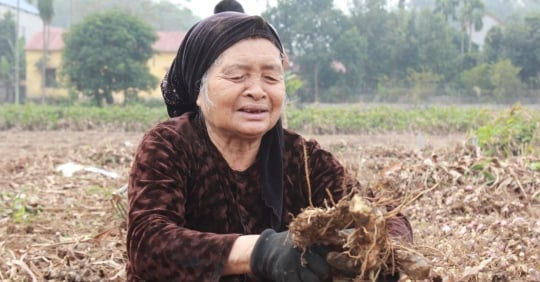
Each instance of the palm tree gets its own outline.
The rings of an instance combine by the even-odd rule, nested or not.
[[[54,15],[54,8],[53,4],[54,0],[37,0],[37,5],[40,17],[43,23],[43,35],[42,60],[40,65],[42,81],[41,82],[41,102],[44,103],[46,94],[46,69],[48,58],[49,31],[49,27],[51,22]],[[26,0],[31,4],[34,0]]]
[[[472,42],[472,35],[474,30],[478,31],[482,29],[483,23],[483,17],[485,9],[484,4],[482,0],[462,0],[462,3],[460,16],[460,20],[462,32],[461,49],[462,53],[464,53],[464,38],[467,34],[468,38],[468,45],[467,52],[471,52]]]
[[[451,21],[456,20],[456,9],[459,4],[459,0],[436,0],[435,5],[435,12],[441,13],[446,21],[447,22]]]
[[[435,5],[435,11],[442,14],[447,22],[451,22],[456,20],[459,22],[461,30],[461,53],[465,53],[465,37],[468,37],[468,45],[467,52],[471,52],[472,42],[472,34],[474,30],[479,31],[482,27],[482,20],[485,8],[482,0],[436,0]],[[456,14],[456,10],[460,10],[457,16]]]

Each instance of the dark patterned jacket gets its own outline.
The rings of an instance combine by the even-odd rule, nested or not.
[[[257,281],[250,275],[221,277],[221,273],[234,241],[242,234],[257,234],[270,227],[271,210],[264,204],[259,185],[260,173],[258,161],[243,172],[232,170],[210,140],[202,122],[191,114],[185,114],[159,124],[145,134],[137,151],[130,174],[128,195],[129,201],[127,244],[128,257],[127,272],[127,281]],[[344,168],[332,154],[322,149],[316,141],[309,141],[291,131],[285,130],[283,159],[284,173],[284,202],[282,224],[284,231],[292,217],[309,205],[309,194],[304,157],[304,145],[307,152],[312,204],[321,206],[328,197],[326,189],[330,191],[335,201],[339,200],[345,191],[360,188],[358,182],[347,174]],[[408,222],[402,217],[401,232],[412,234]]]

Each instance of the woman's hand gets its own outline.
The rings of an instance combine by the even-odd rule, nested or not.
[[[287,231],[277,233],[273,230],[267,228],[259,237],[255,245],[251,255],[250,264],[252,272],[257,278],[275,281],[293,282],[308,281],[330,281],[331,277],[329,266],[326,261],[326,257],[328,250],[322,246],[313,246],[304,251],[295,247]]]

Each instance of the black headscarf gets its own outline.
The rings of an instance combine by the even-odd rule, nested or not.
[[[222,12],[211,16],[197,23],[188,31],[181,44],[173,62],[161,85],[162,92],[167,108],[169,116],[173,117],[182,115],[187,112],[199,112],[196,102],[200,90],[202,77],[220,55],[227,49],[239,41],[249,38],[265,38],[274,43],[283,55],[283,48],[280,40],[274,28],[261,17],[235,12]],[[273,229],[280,230],[282,222],[283,200],[283,166],[282,161],[283,131],[281,118],[274,127],[263,136],[257,159],[261,162],[262,176],[261,182],[262,188],[262,197],[267,207],[271,208],[273,216],[271,224]]]
[[[229,11],[244,12],[244,10],[241,4],[234,0],[221,0],[214,8],[214,14],[222,12]]]

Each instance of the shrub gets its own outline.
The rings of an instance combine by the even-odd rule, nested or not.
[[[518,103],[510,109],[502,112],[496,118],[472,132],[477,138],[479,147],[489,155],[504,157],[514,156],[534,153],[534,148],[540,145],[540,141],[537,130],[538,124],[538,117],[531,111],[524,110]]]

